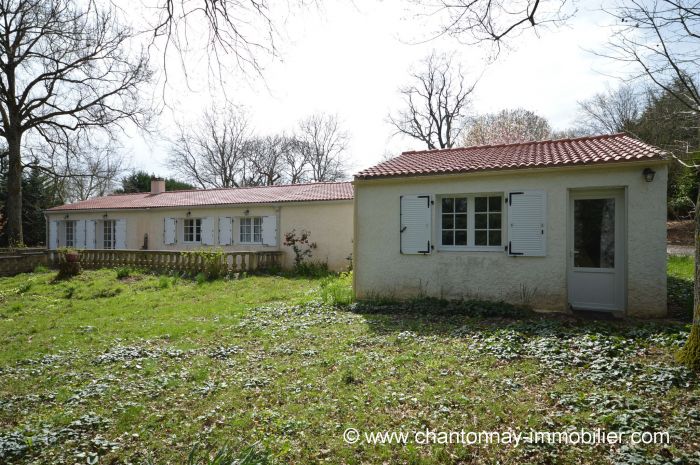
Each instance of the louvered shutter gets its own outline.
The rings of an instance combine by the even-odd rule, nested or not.
[[[263,245],[273,246],[277,245],[277,216],[266,216],[262,218],[262,241]]]
[[[58,221],[49,221],[49,248],[54,250],[58,248]]]
[[[204,217],[201,222],[201,245],[214,245],[214,221],[212,217]]]
[[[514,256],[546,256],[546,191],[523,191],[521,192],[511,192],[507,195],[509,200],[508,217],[508,254]]]
[[[126,239],[127,235],[126,226],[126,220],[122,219],[118,219],[115,223],[115,249],[127,249]]]
[[[164,244],[171,245],[176,243],[176,233],[177,219],[173,218],[164,218]]]
[[[400,198],[400,249],[402,254],[427,254],[431,252],[431,234],[432,226],[431,197],[428,195],[407,195]]]
[[[75,227],[74,231],[75,237],[75,247],[79,249],[85,249],[85,242],[86,236],[85,238],[86,220],[77,220],[75,223]]]
[[[85,220],[85,249],[96,249],[96,220]]]
[[[232,225],[232,217],[219,217],[219,229],[218,227],[219,235],[219,245],[232,245],[232,232],[233,234]]]

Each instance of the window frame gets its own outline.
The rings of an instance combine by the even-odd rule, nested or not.
[[[446,252],[504,252],[504,246],[507,242],[506,237],[506,206],[505,202],[506,192],[486,192],[484,193],[464,193],[444,194],[436,195],[435,204],[435,221],[434,232],[436,240],[436,250]],[[499,197],[501,204],[501,245],[475,245],[475,197]],[[467,198],[467,245],[442,245],[442,200],[445,198]]]
[[[263,243],[262,226],[262,216],[251,216],[249,217],[241,217],[239,221],[239,244],[261,245]],[[251,229],[245,233],[250,235],[250,241],[246,241],[243,237],[244,233],[244,227]],[[258,236],[259,234],[259,241],[256,241],[255,238],[256,233],[255,231],[257,225],[259,229]],[[249,222],[249,225],[245,224]],[[256,222],[258,223],[256,226]]]
[[[76,231],[76,220],[64,220],[64,231],[65,247],[75,247]],[[70,230],[70,242],[69,239],[69,228]]]
[[[200,244],[202,235],[202,218],[184,218],[182,223],[183,225],[183,244]],[[191,233],[193,240],[187,240],[187,229],[192,229]],[[192,226],[188,226],[188,222],[192,222]]]
[[[116,220],[112,219],[107,219],[102,221],[102,250],[116,250]],[[108,242],[107,235],[108,230],[109,232],[109,236],[110,247],[107,246]]]

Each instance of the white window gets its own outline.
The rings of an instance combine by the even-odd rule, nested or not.
[[[75,221],[65,221],[65,243],[66,247],[75,247]]]
[[[475,195],[466,195],[444,196],[440,197],[439,228],[440,247],[445,250],[501,250],[503,239],[502,234],[503,212],[503,194],[477,194]]]
[[[116,229],[116,220],[103,220],[103,249],[115,249]]]
[[[197,243],[201,242],[201,232],[202,224],[201,219],[185,219],[183,224],[184,226],[184,234],[183,238],[184,242],[189,243]]]
[[[248,217],[246,218],[241,218],[240,223],[240,242],[243,243],[256,243],[254,244],[262,243],[262,217]]]

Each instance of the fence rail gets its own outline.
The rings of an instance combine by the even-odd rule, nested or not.
[[[281,266],[282,251],[231,252],[224,252],[215,255],[219,258],[215,262],[209,261],[203,255],[196,252],[182,251],[136,250],[86,250],[78,250],[80,257],[80,263],[83,268],[97,268],[130,266],[167,272],[171,271],[193,273],[208,271],[215,267],[221,274],[247,272],[272,268]],[[53,249],[50,253],[50,262],[57,266],[65,259],[64,255]]]

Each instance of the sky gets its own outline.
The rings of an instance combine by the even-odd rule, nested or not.
[[[402,151],[424,148],[421,143],[398,135],[387,122],[387,114],[402,107],[397,88],[410,82],[408,72],[433,50],[451,54],[472,79],[480,78],[473,96],[471,112],[475,114],[522,107],[547,118],[554,129],[565,129],[575,123],[578,102],[617,84],[624,71],[615,64],[590,52],[603,49],[609,38],[608,17],[594,1],[578,2],[575,16],[564,26],[525,33],[512,40],[509,47],[492,60],[489,47],[462,44],[449,37],[428,40],[437,25],[407,9],[407,0],[329,0],[321,5],[285,12],[278,28],[280,35],[275,41],[278,51],[275,57],[263,52],[259,54],[264,67],[262,73],[241,70],[232,56],[220,57],[224,67],[223,79],[212,77],[200,44],[193,39],[182,61],[179,54],[170,53],[165,59],[168,72],[167,84],[162,77],[162,53],[154,62],[159,78],[150,95],[164,101],[155,129],[149,135],[130,129],[122,138],[123,151],[131,167],[163,175],[174,175],[167,163],[169,139],[174,132],[175,121],[191,125],[210,104],[228,101],[245,107],[255,132],[260,135],[293,131],[298,121],[310,114],[320,112],[337,115],[351,138],[347,154],[353,172],[375,164],[386,154],[397,154]]]

